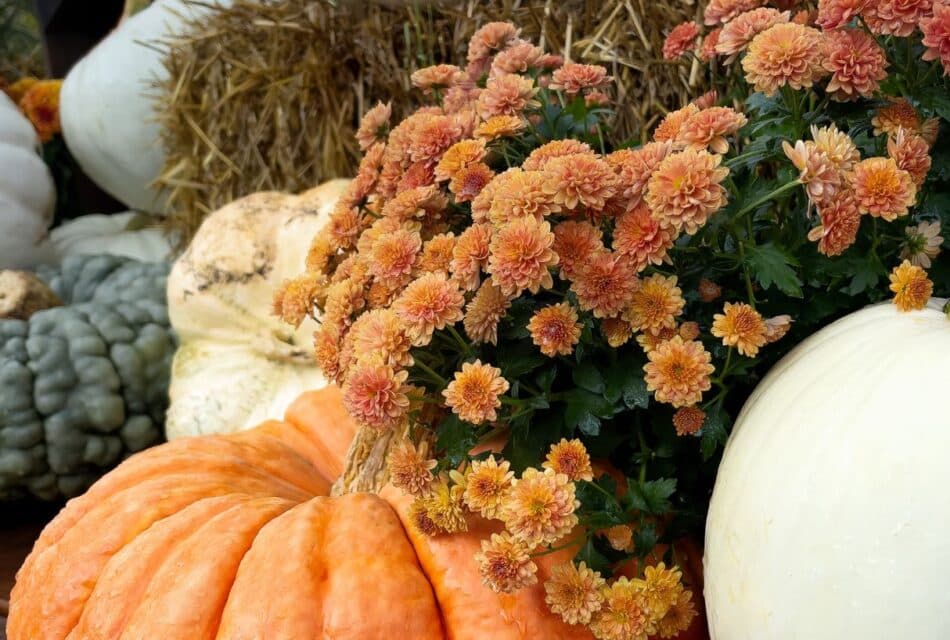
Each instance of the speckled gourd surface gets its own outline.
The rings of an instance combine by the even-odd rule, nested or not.
[[[62,300],[65,306],[39,311],[26,320],[0,320],[0,501],[28,497],[48,500],[79,495],[100,476],[130,454],[161,441],[170,366],[177,342],[170,328],[165,298],[168,263],[146,263],[114,256],[72,256],[55,268],[41,269],[38,274]]]

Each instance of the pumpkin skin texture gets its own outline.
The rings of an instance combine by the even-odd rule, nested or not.
[[[950,637],[950,592],[944,587],[950,564],[950,506],[943,495],[950,482],[946,453],[950,445],[950,415],[944,405],[950,379],[950,319],[940,310],[945,301],[931,300],[926,310],[900,313],[892,303],[871,307],[845,317],[813,335],[775,365],[748,400],[737,421],[720,466],[707,521],[705,558],[707,607],[713,639],[827,640],[844,638],[921,640]]]
[[[147,262],[167,261],[173,252],[170,241],[161,228],[155,224],[155,218],[129,211],[110,215],[100,214],[88,214],[66,222],[49,231],[49,242],[57,259],[61,260],[68,256],[90,254],[104,254],[128,257]]]

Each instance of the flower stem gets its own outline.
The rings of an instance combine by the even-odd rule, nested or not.
[[[457,331],[453,326],[447,324],[446,328],[448,331],[454,338],[462,349],[465,354],[471,353],[471,346]]]
[[[796,179],[781,186],[744,207],[737,213],[735,217],[738,218],[755,209],[767,202],[790,190],[795,187],[800,185],[800,182]]]
[[[570,540],[562,545],[551,547],[541,552],[531,554],[530,557],[534,558],[539,557],[560,551],[574,546],[584,539],[585,543],[589,535],[585,533]]]
[[[432,369],[426,365],[420,360],[416,359],[414,364],[425,372],[442,386],[447,386],[447,380],[441,376],[436,372]]]

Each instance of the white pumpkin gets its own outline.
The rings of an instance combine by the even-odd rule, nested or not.
[[[124,20],[90,52],[72,67],[63,84],[60,99],[60,113],[64,139],[72,154],[87,175],[103,189],[132,209],[154,213],[163,213],[163,196],[149,186],[159,175],[165,157],[158,142],[160,130],[155,118],[153,99],[147,96],[155,80],[166,76],[157,41],[181,31],[186,16],[193,16],[207,9],[200,4],[177,0],[158,0],[147,8]],[[224,0],[218,4],[230,4]]]
[[[296,331],[271,314],[273,293],[284,280],[300,275],[313,237],[327,221],[330,212],[349,181],[337,179],[297,196],[272,192],[256,193],[229,204],[207,217],[184,254],[176,261],[168,280],[169,317],[181,343],[173,362],[166,430],[168,439],[211,433],[226,433],[249,428],[267,419],[278,419],[302,392],[327,385],[313,358],[312,339],[317,323],[307,318]]]
[[[0,269],[31,268],[44,260],[46,256],[42,241],[52,220],[55,201],[55,186],[48,168],[38,153],[39,140],[31,123],[23,116],[10,98],[0,91]]]
[[[50,231],[50,241],[58,261],[70,255],[87,254],[108,254],[129,257],[146,262],[167,261],[173,252],[169,239],[155,220],[146,215],[133,212],[125,212],[110,215],[96,214],[86,215],[67,222]]]
[[[950,569],[950,502],[945,494],[950,483],[950,412],[945,405],[950,384],[950,318],[940,309],[946,301],[932,300],[924,311],[900,313],[892,303],[870,307],[839,320],[806,340],[774,367],[748,400],[738,419],[719,470],[707,522],[705,558],[705,596],[713,640],[840,640],[844,638],[922,640],[950,639],[950,590],[945,586]]]

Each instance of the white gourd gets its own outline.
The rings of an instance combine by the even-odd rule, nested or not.
[[[67,222],[50,231],[50,239],[56,258],[60,261],[67,256],[85,254],[108,254],[133,258],[145,262],[167,261],[172,253],[171,243],[165,233],[147,216],[133,212],[124,212],[110,215],[98,214],[86,215]]]
[[[312,341],[317,324],[308,317],[296,331],[271,314],[274,291],[285,280],[300,275],[312,240],[329,219],[329,213],[349,181],[336,179],[298,196],[269,192],[253,194],[229,204],[207,217],[185,252],[175,263],[168,281],[169,317],[181,343],[173,363],[166,431],[168,439],[211,433],[227,433],[249,428],[265,420],[280,418],[292,401],[305,391],[319,388],[327,384],[314,359]]]
[[[152,5],[123,21],[89,53],[73,66],[63,83],[60,99],[60,112],[63,135],[70,151],[86,174],[103,189],[132,209],[154,213],[163,213],[163,195],[150,187],[160,172],[165,157],[158,142],[160,130],[155,118],[153,98],[148,95],[156,79],[166,77],[157,41],[181,31],[185,18],[207,10],[200,4],[177,0],[157,0]],[[223,0],[217,4],[231,4]]]
[[[31,268],[45,259],[45,251],[42,243],[52,219],[55,202],[55,186],[48,168],[38,153],[39,140],[31,123],[23,116],[10,98],[0,91],[0,269]]]
[[[946,301],[933,299],[925,310],[902,313],[891,303],[870,307],[841,319],[810,337],[776,365],[749,398],[739,417],[720,466],[707,521],[705,559],[705,596],[713,640],[893,640],[933,640],[950,637],[950,501],[946,496],[950,480],[950,414],[946,402],[950,384],[950,318],[941,310]]]

